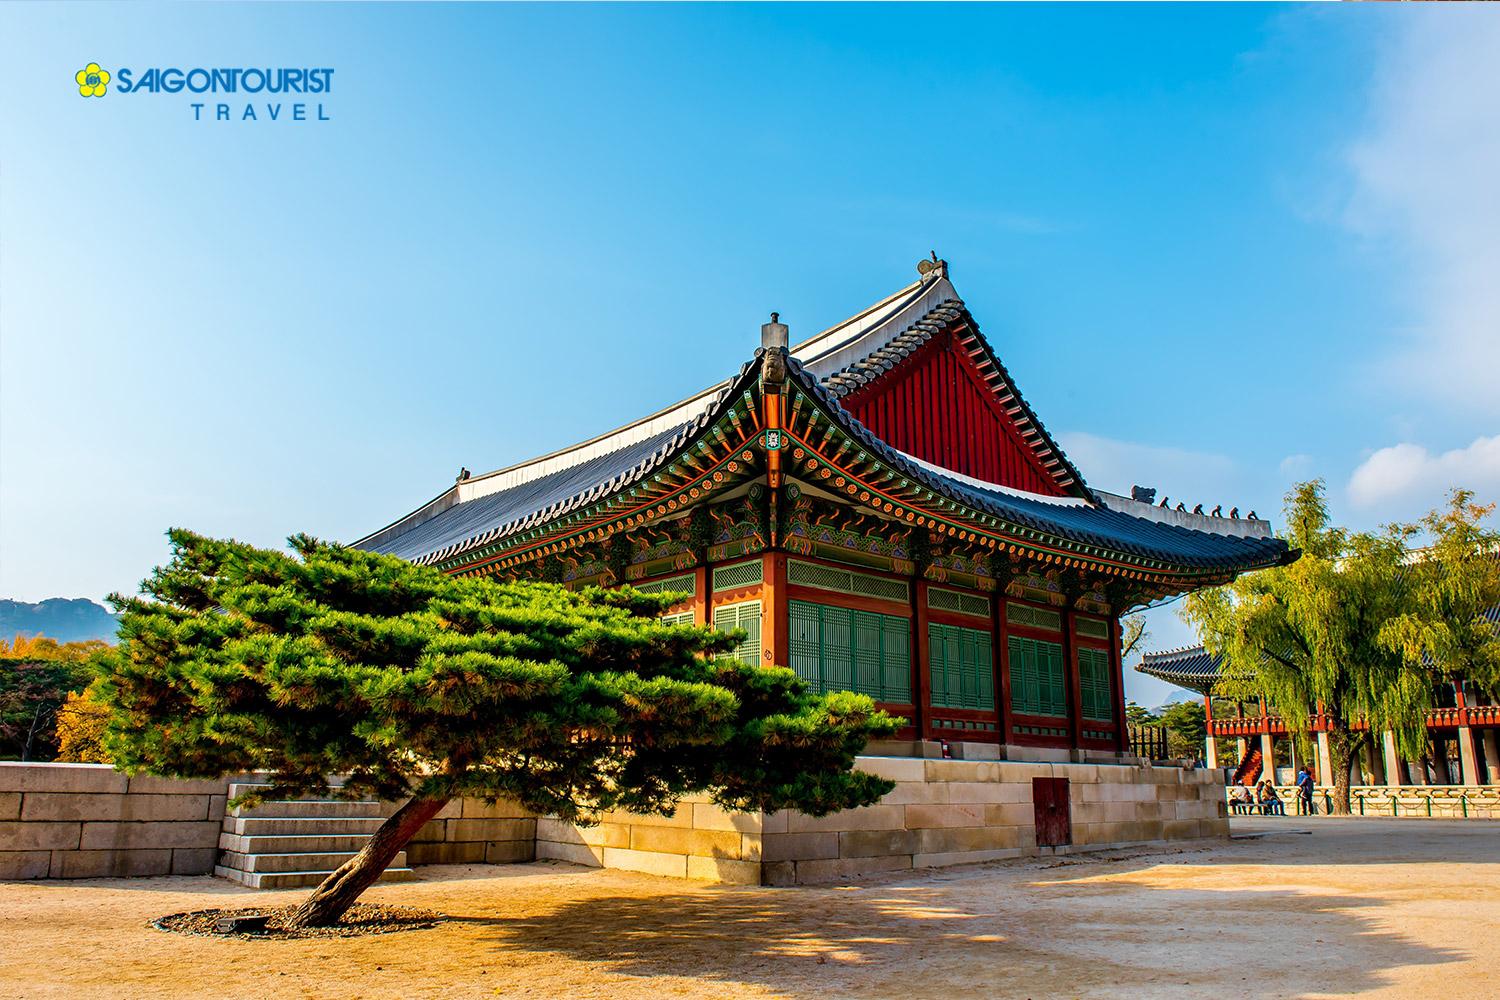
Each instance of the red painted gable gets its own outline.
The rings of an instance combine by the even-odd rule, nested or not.
[[[1059,496],[1065,494],[1022,437],[1013,419],[1005,412],[965,349],[951,332],[945,331],[928,342],[893,370],[842,400],[843,406],[863,424],[890,445],[926,461],[980,480],[1045,495]]]

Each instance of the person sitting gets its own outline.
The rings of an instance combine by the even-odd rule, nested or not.
[[[1252,799],[1248,789],[1243,786],[1236,786],[1235,791],[1231,794],[1230,801],[1232,812],[1237,815],[1243,814],[1247,815],[1251,813]]]
[[[1284,805],[1275,788],[1267,779],[1259,783],[1258,794],[1261,815],[1285,816]]]

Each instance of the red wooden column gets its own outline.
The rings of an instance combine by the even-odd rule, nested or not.
[[[1122,753],[1130,753],[1131,746],[1125,711],[1126,701],[1124,687],[1122,637],[1119,617],[1111,613],[1110,622],[1111,654],[1111,673],[1114,692],[1114,711],[1117,731],[1116,750]]]
[[[1081,747],[1081,726],[1082,722],[1080,673],[1077,658],[1077,646],[1074,633],[1076,623],[1074,609],[1070,599],[1063,612],[1063,638],[1065,677],[1069,718],[1069,729],[1072,748],[1077,749]]]
[[[702,626],[711,626],[712,620],[710,584],[711,578],[709,568],[706,563],[694,570],[695,589],[694,606],[695,622]]]
[[[763,579],[761,592],[762,606],[762,651],[761,664],[790,667],[789,632],[789,607],[787,597],[786,566],[786,554],[779,551],[770,551],[763,554]]]
[[[912,661],[915,673],[914,695],[913,699],[916,717],[914,723],[919,739],[929,739],[934,736],[932,729],[930,658],[930,643],[928,635],[929,616],[927,604],[929,583],[920,575],[913,579],[912,635],[913,649]]]
[[[999,729],[999,743],[1003,746],[1011,742],[1011,682],[1008,658],[1008,642],[1006,636],[1007,605],[1004,588],[997,589],[994,599],[993,619],[994,625],[992,649],[995,671],[995,684],[997,716]]]

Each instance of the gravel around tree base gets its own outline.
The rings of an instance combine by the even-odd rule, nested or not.
[[[207,909],[167,915],[152,922],[152,926],[160,930],[195,936],[276,940],[308,938],[353,937],[435,927],[446,917],[438,912],[416,908],[368,904],[354,904],[337,924],[327,927],[305,928],[287,928],[283,922],[296,910],[295,906],[268,908]],[[222,916],[268,915],[267,930],[248,932],[221,932],[216,923]]]

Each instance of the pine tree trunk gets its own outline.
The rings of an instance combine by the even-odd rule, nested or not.
[[[375,883],[397,855],[417,832],[447,804],[449,798],[412,798],[384,822],[361,851],[328,876],[286,922],[290,927],[317,927],[335,924],[369,886]]]

